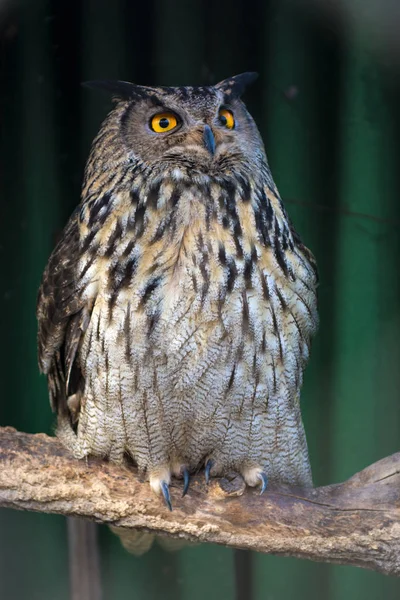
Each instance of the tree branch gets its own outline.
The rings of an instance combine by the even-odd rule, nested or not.
[[[229,477],[212,481],[207,489],[202,474],[193,477],[188,495],[181,499],[182,484],[178,481],[171,485],[174,512],[168,511],[161,499],[153,495],[148,484],[141,482],[134,467],[116,465],[93,459],[88,462],[74,460],[57,440],[42,434],[33,435],[18,432],[11,428],[0,428],[0,506],[81,517],[125,528],[136,528],[200,542],[209,542],[258,551],[320,561],[347,564],[373,569],[386,574],[400,575],[400,452],[370,466],[343,483],[309,490],[270,486],[262,497],[254,490],[246,490],[240,477]]]

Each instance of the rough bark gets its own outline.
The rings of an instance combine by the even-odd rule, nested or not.
[[[208,542],[257,551],[320,561],[354,565],[376,570],[386,574],[400,575],[400,452],[369,466],[343,483],[307,490],[270,486],[262,497],[254,490],[245,490],[243,481],[237,477],[212,480],[207,489],[202,472],[192,478],[190,490],[185,498],[181,498],[182,483],[177,481],[172,484],[171,489],[174,510],[170,512],[159,498],[153,495],[148,484],[143,484],[133,466],[118,466],[99,460],[79,461],[72,458],[56,439],[42,434],[33,435],[19,432],[11,428],[0,428],[0,506],[86,518],[124,528],[135,528],[199,542]]]

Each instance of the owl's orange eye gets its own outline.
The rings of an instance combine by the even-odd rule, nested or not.
[[[221,124],[222,125],[228,129],[233,129],[235,125],[235,120],[233,114],[230,110],[223,108],[219,110],[219,120]]]
[[[152,130],[158,133],[161,133],[169,131],[173,129],[177,126],[178,122],[177,117],[172,113],[164,112],[166,113],[159,113],[153,116],[150,123]]]

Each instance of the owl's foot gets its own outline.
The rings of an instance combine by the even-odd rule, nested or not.
[[[171,468],[173,475],[179,479],[183,479],[183,487],[182,498],[186,495],[188,491],[190,483],[190,474],[187,466],[180,461],[177,460],[172,462]]]
[[[171,474],[169,469],[163,468],[164,469],[159,469],[150,474],[150,486],[153,491],[158,495],[162,495],[166,504],[168,508],[172,511],[172,507],[169,489],[169,485],[171,480]]]
[[[260,495],[262,495],[266,489],[268,484],[268,479],[266,474],[264,473],[266,472],[262,472],[258,474],[258,477],[261,482],[261,488]]]
[[[248,467],[242,470],[242,474],[244,478],[247,485],[251,487],[261,486],[260,495],[264,493],[267,487],[268,483],[268,478],[265,472],[259,467],[253,467]]]
[[[214,465],[214,461],[212,459],[208,459],[205,465],[205,477],[206,483],[208,486],[210,479],[210,475],[211,469]]]
[[[184,497],[188,491],[190,483],[190,476],[189,472],[187,468],[184,468],[182,473],[184,482],[182,497]]]
[[[161,485],[161,489],[165,502],[168,507],[171,512],[172,510],[172,506],[170,497],[169,486],[166,482],[167,481],[162,481],[160,485]]]
[[[172,511],[172,506],[169,485],[171,481],[171,471],[165,468],[157,471],[150,475],[150,485],[153,491],[158,495],[162,495],[168,508]],[[184,465],[172,463],[172,474],[179,478],[183,478],[183,487],[182,498],[186,495],[188,491],[190,483],[190,474],[188,468]]]
[[[152,489],[157,495],[162,496],[168,509],[172,512],[172,506],[169,486],[171,481],[171,471],[174,476],[183,479],[183,487],[182,498],[186,495],[188,491],[190,483],[190,473],[186,466],[179,463],[172,463],[171,470],[168,468],[159,469],[150,474],[150,485]],[[260,495],[264,493],[268,484],[268,478],[265,472],[259,466],[247,466],[237,470],[243,478],[249,487],[260,487]],[[217,462],[211,458],[207,458],[205,465],[205,476],[206,484],[209,484],[212,470],[214,471],[213,475],[218,476],[223,474],[222,470],[218,468]]]
[[[248,486],[252,487],[261,486],[260,495],[264,493],[268,484],[268,477],[261,467],[252,465],[254,466],[248,466],[236,469],[232,469],[242,476]],[[212,469],[214,474],[212,475],[217,476],[223,475],[226,470],[222,466],[217,464],[217,461],[211,458],[207,458],[205,465],[205,477],[206,483],[208,486],[210,479]]]

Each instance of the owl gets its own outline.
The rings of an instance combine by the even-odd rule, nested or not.
[[[170,478],[183,479],[183,496],[188,491],[191,473],[204,466],[206,479],[233,471],[242,476],[247,484],[264,492],[268,480],[304,486],[313,485],[300,407],[300,388],[318,318],[316,302],[317,273],[314,257],[301,241],[293,227],[272,178],[260,134],[240,97],[257,75],[247,72],[208,87],[147,87],[120,81],[91,82],[95,86],[110,91],[115,103],[94,141],[85,171],[81,202],[71,217],[44,271],[37,304],[39,365],[47,376],[51,404],[57,415],[57,435],[76,458],[96,456],[120,463],[128,455],[171,510]]]

